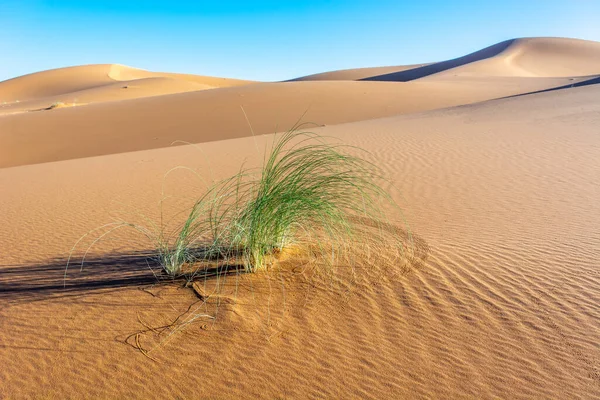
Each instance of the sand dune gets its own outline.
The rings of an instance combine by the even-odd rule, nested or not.
[[[72,92],[83,90],[114,83],[114,79],[109,76],[112,66],[108,64],[106,65],[93,65],[81,67],[72,67],[62,68],[35,73],[0,82],[0,103],[8,102],[23,101],[61,95]]]
[[[468,55],[451,60],[435,63],[412,69],[365,78],[367,80],[404,82],[431,76],[469,76],[550,77],[569,77],[595,75],[600,75],[600,43],[582,40],[559,38],[526,38],[505,41]]]
[[[0,108],[0,250],[0,398],[429,398],[600,399],[600,202],[596,171],[600,171],[600,94],[597,43],[562,39],[522,39],[493,46],[458,62],[432,64],[401,71],[401,67],[330,72],[297,82],[263,83],[227,81],[220,87],[218,78],[157,74],[125,67],[104,65],[47,71],[0,83],[0,94],[23,95],[25,107]],[[286,129],[308,109],[305,119],[320,124],[312,130],[368,150],[367,158],[382,168],[392,181],[388,189],[401,206],[414,239],[415,257],[408,274],[396,274],[394,262],[383,262],[369,270],[358,269],[352,280],[341,267],[335,281],[319,278],[290,260],[268,273],[234,276],[203,304],[193,290],[178,284],[156,284],[145,256],[153,244],[130,231],[120,231],[95,244],[83,269],[75,265],[63,281],[67,255],[80,235],[122,216],[141,223],[179,218],[206,189],[202,179],[187,169],[175,169],[165,181],[165,173],[178,165],[190,167],[204,179],[221,178],[261,162],[261,152],[277,130]],[[217,313],[215,322],[204,316],[181,332],[168,337],[164,327],[196,313]],[[89,103],[37,111],[64,93],[75,94]],[[252,138],[240,106],[244,108],[258,136]],[[174,139],[195,142],[197,146],[169,146]],[[375,73],[396,79],[363,80]],[[408,83],[401,79],[421,75]]]
[[[162,77],[150,77],[109,83],[57,95],[24,101],[14,102],[0,107],[0,115],[16,114],[26,112],[35,111],[56,103],[66,103],[78,106],[114,101],[156,96],[168,94],[211,89],[215,87],[204,84],[177,79]]]
[[[247,112],[255,134],[270,133],[291,128],[298,120],[328,125],[441,108],[541,90],[574,83],[566,78],[492,80],[481,83],[445,82],[419,82],[397,83],[332,81],[265,83],[112,102],[107,102],[40,112],[0,116],[0,167],[5,167],[169,146],[175,141],[201,142],[225,139],[252,135],[241,107]],[[48,107],[48,103],[37,102],[32,110]],[[97,96],[99,89],[88,89],[89,96]],[[109,94],[113,86],[106,89]]]
[[[410,226],[426,245],[424,264],[408,275],[371,282],[370,275],[386,277],[385,265],[351,285],[334,288],[293,275],[243,277],[234,296],[234,281],[215,326],[198,323],[152,352],[153,362],[126,343],[127,336],[170,322],[197,300],[191,291],[171,286],[150,286],[146,265],[92,259],[81,275],[76,268],[70,275],[73,285],[61,292],[65,254],[80,234],[107,221],[110,213],[126,204],[155,216],[164,172],[173,166],[185,164],[208,173],[197,149],[186,146],[96,157],[0,170],[1,204],[5,229],[0,232],[0,245],[5,250],[0,277],[1,317],[0,377],[3,397],[52,396],[128,397],[224,397],[443,398],[563,398],[586,399],[599,397],[600,282],[596,269],[600,244],[598,196],[600,188],[590,180],[590,172],[599,169],[597,122],[600,93],[596,85],[467,106],[320,128],[320,132],[366,148],[394,180]],[[201,145],[216,172],[225,175],[236,170],[243,159],[257,159],[252,138],[240,138]],[[177,210],[197,189],[194,178],[184,173],[168,180],[167,191],[182,199],[170,205]],[[147,243],[125,233],[99,246],[99,251],[142,250]],[[159,343],[162,338],[147,330],[139,339],[147,349]],[[280,288],[285,281],[285,308]]]
[[[250,83],[242,80],[181,74],[152,72],[115,64],[101,64],[62,68],[35,73],[0,82],[0,114],[22,112],[40,108],[45,104],[51,104],[56,102],[82,104],[93,103],[199,90],[242,85]]]
[[[176,79],[196,83],[213,87],[226,87],[244,85],[253,82],[251,81],[243,80],[219,77],[203,76],[190,74],[153,72],[125,66],[112,64],[108,73],[109,77],[117,81],[129,81],[147,78],[165,78]]]
[[[422,67],[429,64],[419,64],[417,65],[396,66],[382,67],[374,67],[350,69],[332,71],[304,76],[290,80],[291,81],[299,81],[342,80],[362,80],[367,78],[371,78],[375,76],[386,75]]]
[[[291,127],[304,115],[303,120],[321,125],[329,125],[468,104],[503,97],[594,83],[600,73],[600,43],[573,39],[537,38],[506,41],[458,59],[421,66],[389,67],[331,72],[323,75],[301,78],[297,82],[261,83],[179,74],[157,73],[116,65],[96,65],[53,70],[25,76],[0,83],[0,95],[9,97],[19,95],[27,101],[0,106],[0,168],[168,146],[175,141],[201,142],[248,136],[251,131],[241,109],[246,110],[256,134],[270,133]],[[57,109],[56,104],[69,106]]]
[[[461,57],[446,61],[415,65],[350,69],[326,72],[297,78],[292,80],[354,80],[406,82],[427,77],[438,78],[442,76],[461,77],[576,77],[594,75],[600,75],[600,43],[591,41],[562,38],[524,38],[508,40]]]
[[[113,84],[120,82],[151,78],[168,78],[195,83],[212,87],[223,87],[247,84],[248,81],[224,78],[208,77],[184,74],[165,73],[153,72],[115,64],[98,64],[55,69],[31,74],[0,82],[0,103],[5,102],[23,101],[57,96]]]

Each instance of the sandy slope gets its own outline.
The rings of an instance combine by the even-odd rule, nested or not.
[[[556,38],[527,38],[508,42],[506,48],[498,54],[486,59],[468,63],[453,69],[444,71],[440,74],[465,75],[504,76],[545,77],[565,77],[597,75],[600,62],[600,43],[590,41]]]
[[[303,121],[324,125],[336,124],[473,103],[496,98],[582,84],[597,80],[600,73],[600,44],[581,40],[536,38],[507,41],[454,60],[418,66],[393,67],[339,71],[295,82],[261,83],[179,74],[155,73],[117,65],[97,65],[59,69],[25,76],[0,83],[0,97],[20,96],[29,100],[0,106],[0,168],[168,146],[175,141],[201,142],[247,136],[252,134],[242,109],[247,113],[256,135],[289,128],[303,116]]]
[[[405,82],[349,81],[258,83],[223,88],[201,77],[149,76],[135,69],[95,66],[77,78],[53,76],[54,87],[0,84],[0,89],[31,90],[31,105],[62,91],[90,96],[91,105],[0,115],[0,250],[0,398],[435,398],[588,399],[600,397],[600,215],[598,175],[600,168],[600,85],[592,85],[493,100],[489,99],[585,82],[600,72],[594,43],[556,39],[528,39],[501,44],[460,65]],[[83,270],[71,268],[64,288],[64,268],[69,250],[82,234],[124,214],[133,221],[159,220],[159,200],[166,194],[164,217],[178,217],[205,188],[191,172],[178,168],[164,181],[166,170],[183,165],[196,169],[203,178],[220,177],[236,172],[242,163],[255,164],[270,135],[249,138],[241,104],[260,134],[291,124],[310,105],[308,120],[328,125],[314,130],[367,149],[395,183],[391,193],[401,205],[416,240],[417,262],[408,274],[394,274],[396,264],[385,261],[372,271],[360,271],[354,283],[339,270],[340,283],[317,278],[290,261],[270,273],[230,278],[219,295],[202,304],[192,290],[172,284],[156,285],[145,258],[125,255],[149,249],[152,244],[125,230],[96,245]],[[204,317],[167,340],[162,327],[195,312],[219,315],[215,323]],[[114,101],[111,93],[132,81],[144,84],[148,96]],[[177,82],[179,93],[196,84],[213,88],[166,95],[161,92],[162,80]],[[197,142],[201,145],[166,147],[176,138]],[[151,353],[152,360],[135,348],[137,342]]]
[[[43,108],[58,102],[78,106],[109,101],[129,99],[175,93],[243,85],[251,82],[241,80],[183,74],[152,72],[115,64],[99,64],[55,69],[31,74],[0,82],[0,115],[32,111]]]
[[[216,325],[196,324],[151,353],[155,363],[123,342],[128,336],[170,322],[197,300],[191,291],[170,286],[152,286],[146,265],[114,260],[105,265],[92,259],[82,275],[75,268],[70,274],[74,286],[61,291],[65,253],[80,234],[109,220],[108,215],[126,204],[154,216],[164,171],[183,162],[207,174],[206,164],[193,157],[198,149],[178,147],[19,167],[0,170],[1,204],[5,229],[0,232],[0,245],[5,249],[0,280],[2,298],[0,341],[2,396],[138,397],[375,398],[558,398],[587,399],[599,396],[600,284],[596,263],[600,255],[599,185],[591,178],[600,158],[597,130],[600,88],[592,86],[495,101],[484,104],[322,128],[321,132],[369,149],[374,161],[386,169],[402,193],[396,193],[427,260],[407,275],[372,282],[365,274],[355,285],[330,287],[288,273],[241,278],[237,296],[232,293],[223,302]],[[256,159],[253,140],[244,138],[201,145],[216,172],[223,175],[235,170],[243,158]],[[179,195],[178,207],[198,189],[184,172],[170,178],[167,191]],[[117,235],[118,239],[99,246],[100,250],[144,249],[145,243],[129,235]],[[163,337],[146,331],[139,339],[149,349]],[[387,276],[390,264],[373,274]],[[280,287],[285,282],[285,309]]]
[[[322,125],[362,120],[458,105],[561,86],[572,83],[568,78],[523,79],[519,78],[500,79],[491,78],[484,82],[463,82],[459,81],[390,83],[386,82],[310,81],[304,82],[261,83],[231,88],[216,89],[142,98],[127,101],[107,102],[85,106],[0,116],[0,167],[5,167],[168,146],[175,141],[202,142],[252,135],[242,109],[246,112],[256,134],[268,133],[290,128],[300,119]]]
[[[294,80],[364,80],[405,82],[428,77],[437,78],[444,76],[461,77],[477,76],[482,77],[570,77],[594,75],[600,74],[599,68],[600,60],[600,43],[591,41],[563,38],[523,38],[505,41],[456,59],[439,62],[415,65],[388,67],[360,68],[326,72],[297,78]]]
[[[5,81],[0,82],[0,103],[5,102],[24,101],[66,95],[88,89],[96,88],[117,83],[124,85],[131,81],[152,78],[167,78],[214,87],[224,87],[245,84],[250,82],[233,79],[198,76],[194,75],[154,72],[138,69],[116,64],[98,64],[55,69],[26,75]]]
[[[366,80],[403,82],[430,77],[437,77],[446,75],[457,76],[540,77],[568,77],[598,75],[598,67],[600,63],[600,42],[561,38],[525,38],[505,41],[456,59],[430,64],[420,67],[366,78]]]
[[[290,81],[302,81],[325,80],[361,80],[377,76],[390,74],[422,67],[429,64],[418,64],[416,65],[380,67],[375,67],[359,68],[331,71],[321,73],[313,74],[293,79]]]

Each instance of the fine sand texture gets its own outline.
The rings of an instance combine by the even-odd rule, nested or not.
[[[0,116],[0,249],[0,398],[252,398],[583,399],[600,398],[600,134],[600,86],[592,83],[600,73],[600,43],[548,38],[510,41],[427,71],[415,79],[368,79],[369,72],[332,72],[331,78],[278,83],[232,82],[220,84],[203,77],[151,76],[126,67],[91,66],[74,81],[66,68],[0,82],[0,93],[28,93],[30,105],[62,93],[88,92],[88,104],[31,111],[16,107]],[[230,276],[213,292],[215,281],[200,282],[192,289],[177,281],[157,283],[146,258],[152,244],[132,231],[121,230],[95,244],[82,268],[77,263],[92,239],[86,238],[64,280],[68,253],[80,236],[121,216],[137,222],[157,221],[164,220],[178,219],[206,189],[205,180],[227,177],[244,165],[259,165],[264,147],[273,140],[272,132],[289,128],[307,109],[312,131],[369,151],[366,158],[382,168],[392,183],[387,188],[402,208],[404,221],[390,221],[398,231],[410,230],[414,255],[407,269],[399,269],[395,259],[385,259],[368,270],[358,268],[353,277],[341,268],[331,277],[322,277],[291,256],[270,271]],[[117,79],[148,88],[145,96],[109,99]],[[176,93],[153,89],[148,79],[175,79],[183,85]],[[37,88],[14,83],[31,77],[57,84]],[[371,71],[389,76],[435,64]],[[196,320],[183,328],[180,324],[195,314]],[[242,106],[256,134],[252,138]],[[169,146],[176,139],[195,144]]]

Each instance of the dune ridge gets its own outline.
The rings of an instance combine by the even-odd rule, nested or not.
[[[117,64],[95,64],[54,69],[30,74],[0,82],[0,102],[13,102],[17,100],[22,101],[65,95],[74,92],[115,84],[115,82],[124,82],[150,78],[167,78],[176,79],[186,82],[191,82],[213,87],[223,87],[247,84],[249,81],[224,78],[197,76],[198,75],[153,72]]]
[[[163,95],[168,94],[243,85],[251,83],[250,81],[185,74],[153,72],[116,64],[97,64],[62,68],[34,73],[0,82],[0,114],[14,114],[39,109],[58,102],[80,105]]]
[[[348,69],[331,71],[303,76],[289,80],[290,81],[295,81],[334,80],[363,80],[374,76],[385,75],[413,69],[425,66],[428,64],[418,64],[416,65],[395,66],[383,67],[372,67]]]
[[[341,81],[264,83],[228,88],[196,91],[128,100],[98,103],[46,112],[28,113],[0,116],[0,168],[28,164],[169,146],[175,141],[202,142],[226,139],[274,132],[291,128],[298,121],[327,125],[422,111],[476,102],[564,85],[571,82],[563,78],[538,81],[524,82],[518,81],[493,83],[484,87],[451,82],[432,83],[426,82],[403,83],[401,87],[377,82],[345,82]],[[245,118],[244,110],[250,119],[251,128]],[[38,104],[36,108],[43,108],[44,104]],[[29,146],[36,141],[38,146]]]
[[[430,77],[461,76],[510,77],[536,77],[541,78],[556,77],[575,77],[595,75],[599,75],[600,53],[600,43],[596,42],[576,39],[558,38],[522,38],[505,41],[456,59],[431,64],[407,70],[364,78],[365,80],[405,82]]]
[[[523,38],[507,40],[461,57],[445,61],[405,66],[362,68],[333,71],[310,75],[294,79],[299,81],[312,80],[356,80],[394,82],[406,82],[420,79],[448,77],[495,77],[556,78],[593,76],[600,75],[600,43],[586,40],[563,38],[541,38]]]

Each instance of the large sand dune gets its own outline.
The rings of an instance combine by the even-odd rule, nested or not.
[[[430,64],[420,67],[364,78],[367,80],[404,82],[432,76],[461,76],[536,77],[568,77],[598,75],[598,65],[600,61],[600,43],[581,40],[558,38],[525,38],[505,41],[465,56],[451,60]]]
[[[298,120],[327,125],[447,107],[546,89],[573,83],[565,78],[526,81],[518,80],[489,81],[486,85],[457,82],[420,82],[398,83],[362,82],[302,82],[262,83],[222,89],[196,91],[163,96],[156,96],[124,101],[105,102],[79,107],[73,107],[0,116],[0,167],[38,163],[168,146],[175,141],[201,142],[248,136],[253,130],[257,135],[291,128]],[[248,116],[252,129],[245,118],[244,111]]]
[[[10,102],[32,100],[51,97],[68,96],[73,93],[105,86],[111,86],[117,83],[122,87],[134,81],[152,78],[170,78],[194,84],[198,84],[208,87],[223,87],[241,85],[249,82],[234,79],[207,77],[185,74],[163,73],[147,71],[116,64],[99,64],[55,69],[31,74],[0,82],[0,102]]]
[[[419,64],[417,65],[396,66],[382,67],[374,67],[360,68],[340,70],[314,74],[309,75],[293,79],[291,81],[334,80],[362,80],[376,76],[391,74],[422,67],[428,64]]]
[[[569,77],[595,75],[599,74],[598,66],[600,62],[600,43],[582,40],[562,38],[524,38],[505,41],[456,59],[439,62],[415,65],[350,69],[314,74],[298,78],[294,80],[361,80],[406,82],[431,76],[436,77],[445,76],[522,77]]]
[[[493,56],[458,65],[456,78],[451,68],[410,82],[349,81],[261,83],[164,95],[160,91],[138,99],[94,101],[95,92],[124,80],[179,79],[165,76],[113,75],[101,86],[91,73],[66,89],[90,94],[90,105],[0,115],[0,168],[1,249],[0,276],[0,398],[512,398],[592,399],[600,397],[600,202],[599,85],[572,87],[600,73],[595,43],[552,39],[527,39],[498,45]],[[190,305],[199,300],[191,290],[174,285],[157,285],[144,259],[122,255],[149,249],[149,243],[126,231],[98,244],[81,272],[77,266],[69,271],[66,289],[62,287],[66,255],[81,234],[102,225],[124,208],[134,220],[140,212],[158,221],[163,188],[169,197],[164,210],[169,216],[188,207],[205,186],[189,171],[176,170],[163,182],[164,172],[181,165],[196,169],[200,175],[222,177],[260,161],[259,152],[273,135],[249,136],[241,105],[259,134],[287,128],[310,106],[306,119],[322,125],[313,130],[370,151],[369,159],[384,169],[394,183],[392,194],[402,207],[415,240],[419,263],[406,275],[392,275],[393,265],[383,263],[371,271],[360,271],[355,282],[344,280],[334,285],[299,273],[293,265],[272,273],[241,276],[223,291],[216,323],[203,320],[161,343],[160,327],[188,314]],[[147,350],[160,343],[148,358],[134,348],[136,339]],[[167,146],[175,139],[193,141],[200,146]],[[520,46],[519,56],[502,62],[513,46]],[[213,312],[217,304],[209,302],[202,311]],[[48,92],[31,93],[31,102]],[[528,72],[517,75],[515,64]]]
[[[11,114],[41,110],[57,103],[69,106],[79,106],[95,103],[138,98],[248,84],[251,81],[183,74],[153,72],[114,64],[101,64],[62,68],[35,73],[0,82],[0,114]]]

